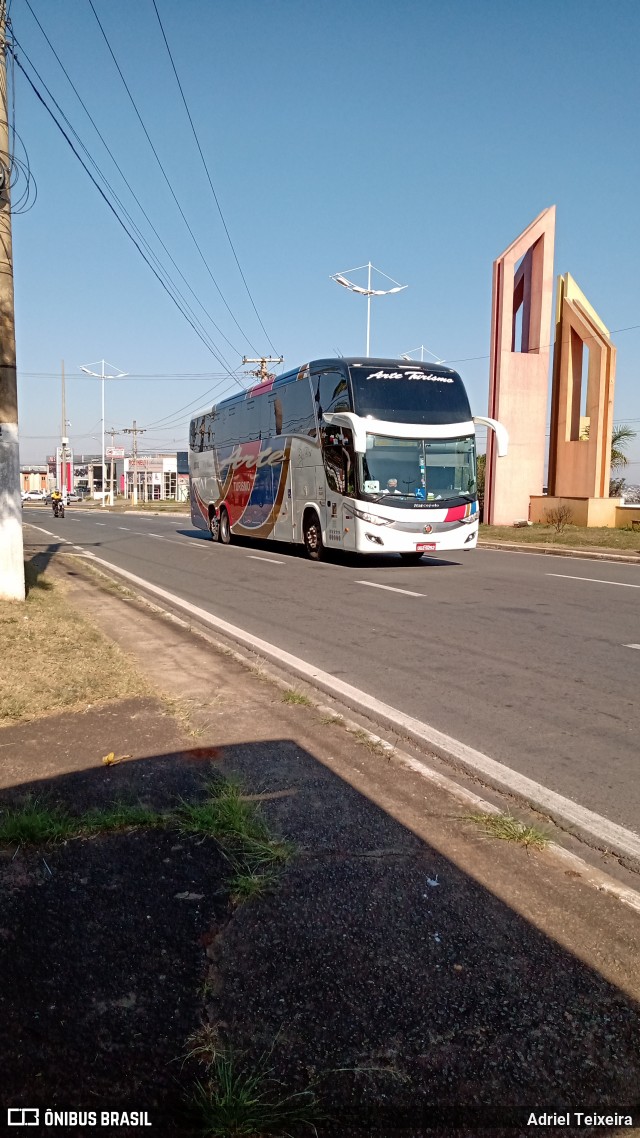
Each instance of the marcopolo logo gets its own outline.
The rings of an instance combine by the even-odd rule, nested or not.
[[[8,1126],[15,1126],[22,1127],[39,1125],[39,1112],[38,1108],[8,1108],[7,1115],[7,1122]]]

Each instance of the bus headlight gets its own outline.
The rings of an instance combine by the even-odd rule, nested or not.
[[[392,520],[380,517],[352,507],[352,512],[357,518],[370,524],[382,526],[389,526],[393,524]]]

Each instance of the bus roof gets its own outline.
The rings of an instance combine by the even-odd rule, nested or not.
[[[268,392],[296,379],[303,369],[329,368],[346,365],[348,368],[359,367],[422,369],[434,375],[457,376],[456,370],[442,364],[391,358],[352,356],[354,357],[335,357],[311,360],[270,380],[260,383],[245,391],[228,397],[212,406],[216,408],[228,407],[241,403],[249,397]],[[207,413],[201,411],[191,418],[196,419]]]

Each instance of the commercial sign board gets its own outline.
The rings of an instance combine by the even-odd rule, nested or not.
[[[112,459],[123,459],[125,454],[125,447],[107,446],[105,452],[106,457]]]

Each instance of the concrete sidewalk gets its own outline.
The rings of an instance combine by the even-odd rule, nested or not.
[[[530,1114],[582,1112],[621,1116],[619,1123],[595,1125],[590,1134],[640,1133],[640,916],[592,886],[548,852],[535,853],[481,836],[458,801],[333,716],[285,688],[119,589],[102,589],[78,557],[55,556],[51,570],[65,580],[71,599],[139,662],[158,691],[178,701],[188,729],[199,733],[193,747],[217,756],[215,769],[242,777],[279,833],[296,843],[297,855],[272,895],[248,903],[223,920],[214,900],[220,877],[199,869],[207,977],[200,1015],[223,1039],[256,1061],[266,1053],[277,1076],[294,1091],[313,1083],[331,1120],[318,1124],[318,1135],[452,1135],[554,1133],[554,1127],[527,1126]],[[6,786],[26,786],[73,772],[75,750],[65,746],[58,720],[0,731]],[[86,778],[112,748],[117,721],[117,744],[132,755],[122,769],[164,751],[162,779],[180,782],[175,723],[149,705],[144,714],[147,737],[114,710],[87,743]],[[557,1132],[577,1135],[585,1130],[574,1118]],[[164,1129],[158,1117],[155,1134],[177,1134],[175,1121]]]

